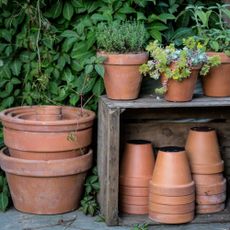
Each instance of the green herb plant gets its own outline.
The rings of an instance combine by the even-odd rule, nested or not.
[[[147,32],[143,23],[142,22],[132,21],[114,21],[110,23],[100,23],[98,26],[96,34],[97,40],[97,46],[100,51],[104,51],[110,53],[137,53],[143,51],[145,47],[147,39]]]
[[[140,72],[145,75],[149,74],[148,75],[152,78],[158,80],[160,76],[164,75],[165,79],[161,88],[158,88],[154,91],[158,94],[163,94],[167,92],[167,80],[172,79],[178,81],[182,81],[190,77],[192,67],[201,67],[200,72],[201,75],[206,75],[212,67],[216,66],[220,64],[220,59],[216,56],[208,57],[205,51],[205,47],[198,41],[194,37],[190,37],[183,40],[183,49],[176,49],[174,44],[172,43],[164,48],[158,41],[151,42],[146,49],[150,54],[151,60],[144,64],[140,67]]]
[[[132,230],[148,230],[149,228],[147,223],[143,223],[145,224],[135,224],[132,228]]]
[[[190,12],[195,23],[193,28],[198,37],[206,46],[208,51],[223,52],[229,56],[230,56],[230,28],[229,23],[227,23],[226,19],[230,19],[230,10],[228,9],[229,5],[225,4],[217,4],[216,5],[207,7],[208,6],[201,6],[191,5],[187,6],[186,11]]]

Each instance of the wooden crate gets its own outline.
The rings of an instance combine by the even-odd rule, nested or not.
[[[130,225],[137,223],[147,222],[150,224],[157,224],[147,219],[147,216],[119,215],[118,202],[119,165],[120,155],[123,151],[124,143],[129,139],[146,139],[151,141],[156,149],[161,146],[172,145],[177,145],[184,146],[189,128],[198,125],[205,125],[216,128],[220,142],[222,156],[225,162],[225,175],[230,178],[230,98],[219,98],[197,97],[190,102],[182,103],[177,103],[167,102],[161,99],[159,100],[154,97],[149,96],[140,98],[132,101],[114,101],[102,96],[99,103],[98,120],[98,166],[100,183],[101,189],[98,197],[102,212],[108,225],[119,225],[117,224]],[[203,215],[195,218],[192,223],[206,223],[210,222],[209,215]],[[220,221],[220,218],[226,218],[229,213],[227,209],[223,212],[212,216],[212,221]]]

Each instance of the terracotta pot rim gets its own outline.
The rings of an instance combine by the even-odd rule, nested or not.
[[[196,186],[200,188],[201,189],[212,189],[213,187],[213,189],[218,187],[226,185],[226,178],[224,178],[222,182],[221,180],[221,182],[209,185],[196,184]]]
[[[80,117],[73,119],[60,120],[50,121],[42,121],[30,120],[18,119],[12,116],[8,116],[10,115],[8,114],[18,110],[29,109],[35,112],[37,106],[21,106],[19,107],[15,107],[7,109],[1,112],[0,113],[0,118],[2,121],[3,122],[8,122],[18,124],[28,125],[45,126],[43,125],[50,126],[60,125],[64,126],[67,125],[83,123],[87,123],[95,119],[95,115],[96,116],[94,112],[90,110],[78,108],[77,107],[65,106],[62,107],[63,111],[68,110],[68,109],[71,110],[73,109],[77,111],[83,111],[84,114],[87,114],[87,116]]]
[[[211,195],[197,195],[196,198],[196,202],[198,205],[203,204],[203,205],[207,204],[208,205],[213,204],[217,204],[224,203],[227,197],[227,196],[226,192],[222,192],[224,193],[220,193]]]
[[[93,151],[91,150],[86,154],[78,157],[62,159],[54,160],[31,160],[16,158],[7,155],[8,148],[3,148],[0,152],[0,164],[2,169],[7,173],[24,176],[33,177],[50,177],[63,176],[72,175],[85,172],[91,167],[92,161]]]
[[[204,214],[213,213],[219,212],[225,209],[225,203],[220,203],[218,204],[203,205],[201,204],[200,206],[200,204],[196,206],[196,213],[200,214]]]
[[[152,144],[152,142],[148,140],[140,139],[131,139],[133,140],[128,140],[127,139],[126,144],[133,145],[141,145]]]
[[[223,160],[215,164],[191,164],[191,169],[192,173],[201,174],[206,174],[206,175],[210,174],[214,174],[219,173],[224,171],[224,162]]]
[[[139,187],[144,188],[142,187],[146,188],[149,187],[149,181],[151,180],[151,176],[149,177],[137,177],[139,178],[132,177],[128,177],[120,176],[119,179],[120,185],[126,186],[129,187],[137,187],[135,188]]]
[[[159,151],[163,152],[172,153],[177,153],[185,151],[185,148],[184,147],[176,146],[163,146],[165,147],[161,147],[160,146]]]
[[[206,132],[215,131],[215,128],[210,127],[206,126],[196,126],[198,127],[194,127],[190,128],[190,130],[198,132]]]

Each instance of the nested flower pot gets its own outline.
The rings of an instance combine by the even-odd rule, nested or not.
[[[9,155],[8,151],[6,148],[0,152],[0,163],[1,167],[6,173],[8,183],[15,208],[22,212],[38,214],[57,214],[71,211],[78,208],[83,188],[85,177],[92,164],[92,149],[86,155],[71,158],[54,160],[32,160],[16,158]]]
[[[210,69],[209,74],[208,72],[207,76],[202,77],[202,83],[204,95],[214,97],[225,97],[230,96],[230,77],[229,79],[230,71],[230,57],[223,53],[213,52],[209,52],[208,54],[209,56],[213,56],[215,55],[219,56],[221,60],[221,64],[218,66]]]
[[[199,205],[203,205],[218,204],[223,203],[225,202],[227,197],[226,192],[222,192],[222,193],[211,195],[197,195],[196,198],[196,203]]]
[[[142,215],[143,214],[147,214],[149,209],[148,210],[148,205],[137,205],[125,204],[123,203],[119,205],[119,210],[124,213],[138,215],[138,214]]]
[[[167,79],[163,74],[161,81],[162,81],[162,85],[165,85],[167,89],[166,93],[165,93],[164,97],[167,101],[178,102],[183,102],[190,101],[192,100],[195,87],[197,80],[197,79],[201,66],[196,66],[198,67],[192,67],[191,70],[191,74],[188,78],[184,79],[181,81],[171,79]],[[172,64],[172,68],[173,70],[173,66]]]
[[[150,183],[151,188],[154,193],[165,196],[182,196],[190,194],[194,192],[194,182],[193,182],[190,169],[189,164],[184,148],[175,146],[164,147],[159,149],[151,182]]]
[[[149,195],[149,187],[136,187],[124,186],[120,185],[119,188],[119,194],[124,195],[138,197],[148,197]]]
[[[5,110],[0,113],[0,118],[4,128],[4,140],[5,144],[9,149],[11,156],[26,159],[42,159],[40,160],[58,159],[78,156],[87,152],[92,141],[92,129],[95,113],[88,110],[78,108],[63,106],[27,106],[23,107],[17,107]]]
[[[138,97],[142,80],[142,77],[139,71],[139,66],[145,63],[148,59],[148,54],[145,52],[134,54],[118,54],[112,53],[98,52],[97,56],[103,56],[107,58],[103,64],[105,71],[104,77],[104,81],[107,97],[111,99],[120,100],[130,100],[135,99]]]
[[[194,127],[190,129],[186,143],[186,152],[188,156],[190,163],[192,172],[198,174],[213,174],[222,172],[224,168],[223,162],[220,155],[219,149],[218,142],[215,129],[208,127]]]
[[[200,205],[197,205],[196,210],[197,213],[200,214],[207,214],[219,212],[224,210],[225,206],[225,203],[222,203],[218,204],[212,204],[208,205],[204,204]]]

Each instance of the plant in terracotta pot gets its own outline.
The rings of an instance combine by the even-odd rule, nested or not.
[[[205,47],[193,37],[188,38],[183,40],[183,46],[181,49],[177,49],[173,43],[165,47],[164,47],[157,41],[152,42],[147,46],[146,50],[149,52],[152,59],[147,62],[147,64],[143,64],[140,68],[140,72],[146,75],[148,74],[152,78],[157,79],[161,78],[162,87],[155,90],[156,94],[164,94],[166,100],[178,102],[182,101],[188,101],[192,100],[193,93],[195,86],[198,74],[205,75],[209,72],[210,68],[219,64],[219,60],[217,56],[208,57],[205,52]]]
[[[147,33],[143,23],[138,22],[134,21],[114,21],[108,24],[104,23],[99,24],[97,30],[97,43],[98,51],[97,55],[105,58],[104,64],[104,82],[107,96],[111,99],[122,100],[127,100],[136,99],[138,96],[142,79],[142,77],[139,71],[139,66],[147,61],[148,55],[144,50],[147,38]]]
[[[217,4],[214,6],[205,7],[203,6],[196,6],[192,5],[187,7],[187,11],[189,11],[192,15],[192,17],[196,24],[194,27],[195,32],[201,41],[206,44],[207,50],[207,55],[210,56],[216,55],[220,57],[221,63],[220,65],[216,67],[211,69],[207,75],[202,78],[203,88],[204,94],[208,96],[213,96],[217,97],[230,96],[230,80],[229,76],[230,72],[230,28],[229,24],[226,19],[230,19],[230,10],[228,9],[229,5],[225,4]]]

